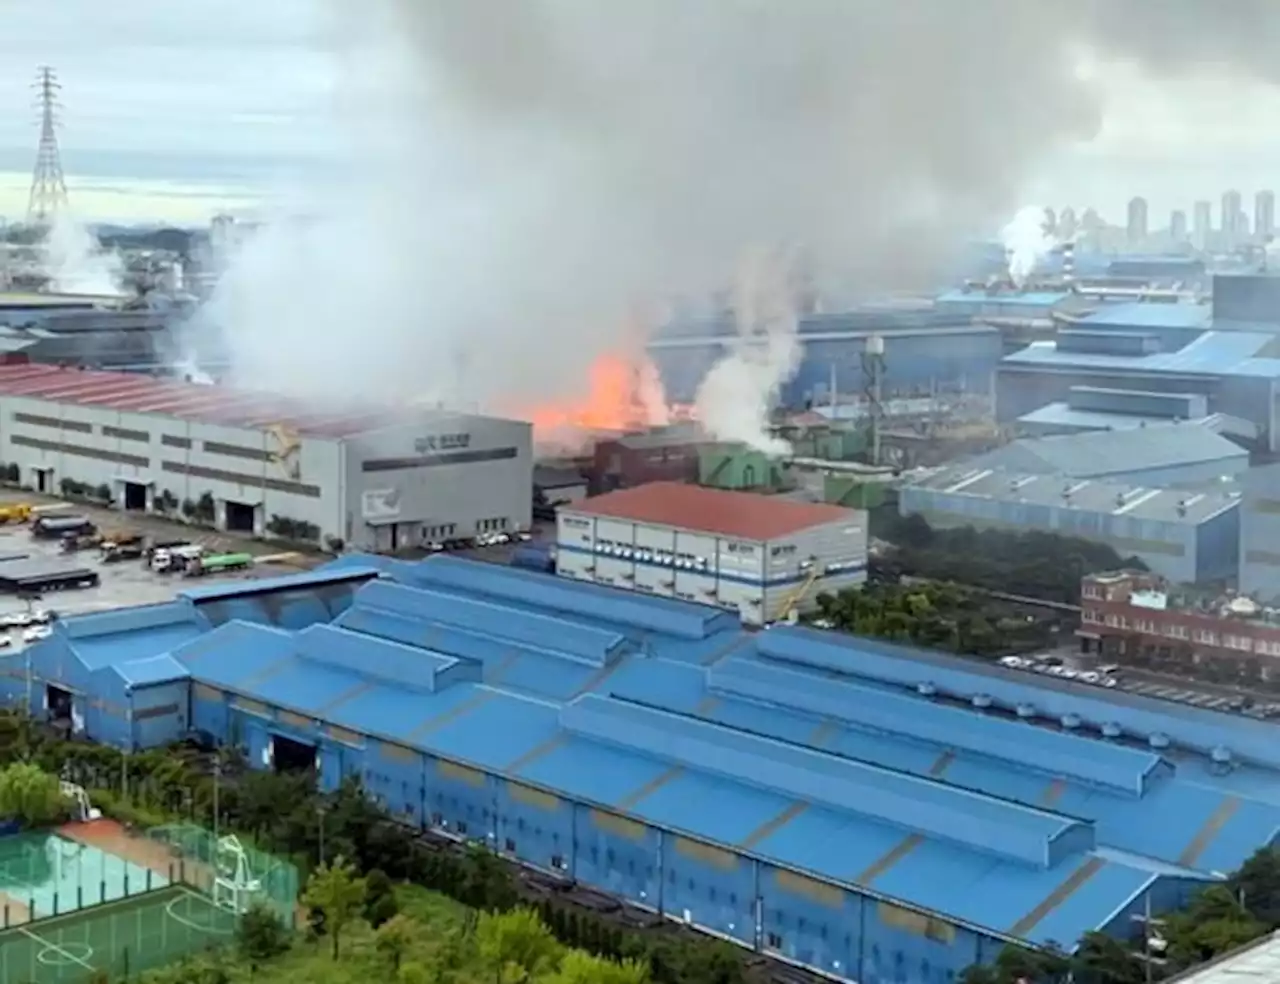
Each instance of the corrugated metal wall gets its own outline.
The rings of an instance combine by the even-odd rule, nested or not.
[[[885,394],[927,392],[933,387],[950,388],[963,387],[967,392],[990,393],[993,375],[1003,352],[999,330],[977,328],[961,332],[922,332],[918,334],[886,336],[885,368],[882,383]],[[862,393],[867,385],[862,365],[865,334],[837,340],[805,340],[801,365],[780,396],[784,406],[801,407],[807,400],[826,399],[834,367],[838,392],[848,395]],[[683,403],[692,402],[704,375],[727,351],[721,342],[692,346],[654,346],[649,352],[660,374],[669,399]]]

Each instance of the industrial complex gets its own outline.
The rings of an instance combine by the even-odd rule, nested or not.
[[[530,526],[532,471],[531,426],[525,423],[431,410],[321,409],[271,395],[129,374],[20,364],[0,366],[0,459],[37,492],[57,492],[68,479],[87,487],[106,486],[115,502],[126,510],[178,509],[205,501],[215,527],[258,534],[270,532],[274,517],[315,527],[320,541],[387,551],[486,532],[523,530]]]
[[[560,575],[631,590],[734,609],[746,624],[768,624],[810,607],[819,593],[858,585],[866,579],[868,531],[866,513],[856,510],[668,482],[651,484],[588,499],[559,508],[557,519],[557,571]]]
[[[309,575],[189,590],[170,603],[66,618],[27,653],[0,658],[0,688],[40,717],[58,716],[83,737],[131,749],[159,745],[195,729],[240,748],[259,769],[315,764],[326,789],[353,775],[404,822],[486,844],[505,856],[844,980],[942,983],[1011,942],[1069,945],[1090,929],[1126,933],[1133,914],[1167,908],[1236,867],[1280,830],[1280,809],[1267,792],[1280,770],[1273,725],[871,641],[788,627],[748,633],[723,610],[448,557],[415,563],[351,555]]]

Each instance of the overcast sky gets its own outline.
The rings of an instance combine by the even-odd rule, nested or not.
[[[330,134],[324,122],[337,76],[319,0],[7,0],[0,40],[0,214],[16,217],[24,210],[37,133],[30,86],[38,63],[55,65],[64,85],[63,158],[78,210],[100,218],[161,217],[194,222],[223,207],[244,208],[299,168],[323,159]],[[1248,196],[1259,187],[1280,186],[1280,92],[1257,85],[1197,83],[1153,84],[1120,65],[1095,68],[1108,100],[1106,124],[1094,142],[1048,162],[1023,195],[1028,203],[1096,205],[1115,222],[1130,195],[1145,194],[1152,202],[1153,224],[1160,224],[1168,211],[1202,197],[1217,201],[1225,188],[1237,187]]]

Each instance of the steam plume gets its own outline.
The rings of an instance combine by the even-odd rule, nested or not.
[[[768,433],[769,415],[781,387],[792,376],[801,355],[794,298],[785,263],[777,257],[754,256],[745,264],[735,297],[735,319],[739,333],[728,355],[711,368],[700,387],[696,399],[699,422],[710,435],[724,441],[739,442],[770,455],[790,454],[790,444]]]
[[[1002,230],[1001,237],[1008,259],[1008,273],[1014,284],[1020,287],[1029,279],[1039,261],[1051,251],[1055,244],[1055,239],[1047,229],[1046,210],[1040,206],[1028,206],[1019,210],[1013,219]]]
[[[1228,18],[1198,0],[1169,0],[1155,19],[1138,0],[841,3],[830,0],[618,0],[370,0],[331,4],[348,72],[334,116],[335,138],[350,150],[349,172],[337,186],[303,188],[297,204],[315,218],[307,224],[275,222],[237,258],[206,316],[228,333],[240,380],[324,397],[421,395],[481,404],[551,401],[583,387],[588,363],[617,344],[634,301],[663,296],[703,296],[727,283],[744,243],[803,243],[814,258],[819,283],[836,282],[850,298],[897,289],[934,288],[955,243],[1014,208],[1019,187],[1057,147],[1092,136],[1100,120],[1095,93],[1075,75],[1079,46],[1184,73],[1221,58],[1235,70],[1272,77],[1279,3],[1239,1]]]
[[[123,294],[124,264],[116,252],[103,250],[91,232],[75,218],[64,213],[58,213],[48,231],[43,244],[42,271],[49,280],[49,288],[58,293],[114,296]]]

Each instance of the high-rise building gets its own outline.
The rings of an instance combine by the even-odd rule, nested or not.
[[[1170,233],[1170,238],[1176,243],[1181,243],[1187,241],[1188,234],[1187,215],[1185,210],[1175,210],[1171,213],[1169,229]]]
[[[1229,190],[1222,195],[1222,223],[1221,227],[1224,234],[1231,235],[1240,233],[1240,217],[1242,213],[1242,197],[1240,192],[1235,190]]]
[[[1210,201],[1203,200],[1195,202],[1193,209],[1193,231],[1199,241],[1203,242],[1212,230],[1212,206]]]
[[[1135,197],[1129,201],[1127,219],[1127,237],[1130,242],[1140,242],[1148,237],[1148,204],[1145,198]]]
[[[1270,190],[1262,190],[1257,193],[1255,200],[1255,208],[1254,231],[1259,240],[1267,241],[1274,237],[1276,229],[1275,218],[1275,193]]]

